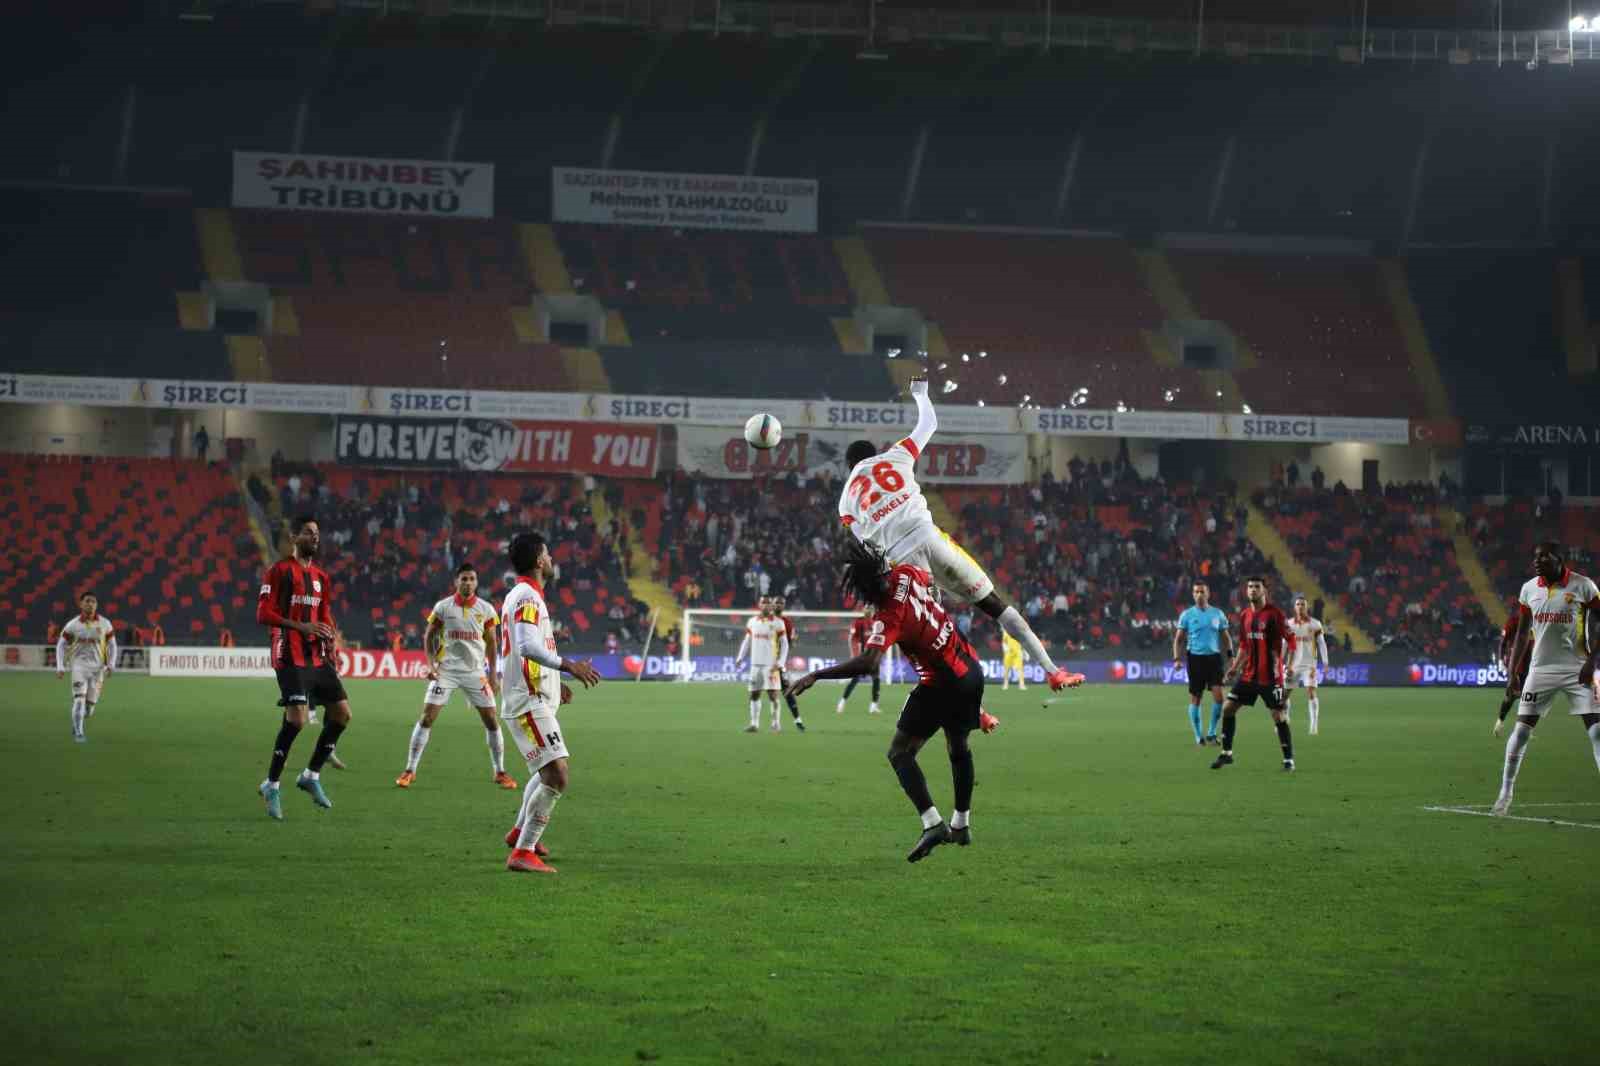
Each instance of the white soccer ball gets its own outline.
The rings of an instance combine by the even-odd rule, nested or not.
[[[782,435],[781,423],[774,416],[764,413],[757,413],[748,420],[744,429],[744,436],[747,442],[755,448],[764,450],[772,448],[780,442]]]

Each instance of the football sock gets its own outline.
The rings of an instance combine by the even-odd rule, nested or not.
[[[548,825],[553,807],[561,797],[562,793],[540,782],[530,797],[526,810],[526,819],[523,826],[517,847],[522,850],[532,850],[539,841]]]
[[[414,725],[410,740],[405,771],[414,773],[417,769],[424,751],[431,737],[431,728],[424,726],[420,721]]]
[[[970,823],[970,811],[957,808],[954,812],[950,820],[950,829],[960,829],[967,828]]]
[[[1056,672],[1057,668],[1030,627],[1014,606],[1008,606],[999,616],[998,621],[1002,628],[1020,642],[1032,658],[1044,668],[1047,674]]]
[[[1597,767],[1600,768],[1600,721],[1588,727],[1587,734],[1590,738]]]
[[[1224,716],[1222,723],[1222,747],[1224,752],[1228,753],[1232,752],[1237,720],[1236,716]]]
[[[1207,735],[1213,737],[1217,736],[1219,722],[1222,716],[1222,704],[1218,702],[1213,704],[1210,720],[1209,730]]]
[[[876,705],[879,699],[880,693],[880,677],[875,673],[872,678],[872,704]]]
[[[801,716],[796,697],[785,691],[784,696],[788,707],[794,720],[799,721]]]
[[[1314,733],[1318,731],[1319,715],[1319,700],[1313,697],[1308,699],[1308,728],[1310,732]]]
[[[1196,739],[1197,743],[1203,741],[1204,737],[1201,725],[1201,714],[1200,707],[1196,704],[1187,707],[1187,711]]]
[[[338,740],[345,730],[345,725],[330,719],[325,721],[316,743],[313,755],[308,764],[308,770],[317,775],[327,760],[333,753]]]
[[[952,777],[954,789],[953,804],[957,811],[970,811],[975,779],[975,767],[972,753],[969,749],[958,755],[951,756]]]
[[[276,738],[267,776],[267,780],[275,786],[280,780],[290,750],[301,728],[293,724],[285,717],[280,726],[280,730]]]
[[[754,726],[758,726],[760,721],[760,708],[759,699],[751,699],[749,705],[750,721],[750,725]]]
[[[936,807],[931,805],[919,812],[919,816],[924,829],[930,829],[940,824],[943,819]]]
[[[1514,727],[1507,741],[1501,791],[1501,797],[1509,797],[1512,793],[1513,788],[1532,730],[1529,726],[1519,720]]]
[[[504,750],[503,735],[498,723],[491,729],[486,729],[486,740],[491,759],[493,771],[497,774],[504,772]]]
[[[82,735],[84,731],[84,720],[86,715],[85,702],[81,699],[74,699],[71,710],[71,722],[74,735]]]
[[[913,753],[903,752],[890,757],[890,761],[903,790],[920,814],[933,809],[933,802],[927,786],[926,779]],[[933,824],[937,824],[938,818],[935,810],[935,821],[929,824],[924,816],[925,828]]]
[[[527,822],[529,806],[535,793],[543,784],[537,773],[532,773],[524,789],[524,794],[519,805],[518,812],[514,826],[519,835],[519,847],[520,845],[520,834]]]
[[[1285,760],[1290,760],[1294,758],[1293,746],[1289,722],[1285,720],[1275,723],[1281,749]]]
[[[861,678],[858,676],[850,679],[840,701],[841,704],[845,702],[860,682]]]

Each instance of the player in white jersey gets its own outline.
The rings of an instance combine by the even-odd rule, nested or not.
[[[72,736],[76,743],[86,743],[85,722],[91,716],[100,697],[105,677],[114,670],[118,651],[114,628],[110,620],[98,614],[98,600],[94,594],[85,592],[79,599],[80,613],[63,626],[56,645],[57,678],[62,679],[70,668],[72,697],[71,716]]]
[[[882,552],[890,566],[911,565],[927,571],[937,586],[975,604],[1022,644],[1032,658],[1044,667],[1052,691],[1082,684],[1082,677],[1057,667],[1018,610],[1002,601],[982,567],[934,523],[915,475],[913,466],[937,427],[937,417],[929,397],[926,378],[912,379],[909,389],[918,409],[918,420],[911,434],[881,453],[871,441],[859,440],[849,444],[845,458],[850,471],[837,509],[842,521],[860,541]]]
[[[1310,616],[1305,596],[1296,596],[1293,605],[1293,614],[1288,623],[1288,629],[1294,640],[1289,661],[1289,671],[1292,683],[1307,690],[1309,722],[1308,735],[1316,735],[1319,730],[1319,714],[1320,708],[1317,686],[1319,667],[1325,669],[1329,663],[1324,627],[1320,621]],[[1285,716],[1289,714],[1292,702],[1292,690],[1285,697]]]
[[[1506,689],[1508,698],[1520,690],[1518,719],[1507,742],[1501,789],[1490,813],[1505,816],[1511,804],[1514,785],[1530,735],[1559,693],[1565,695],[1569,714],[1580,717],[1591,743],[1596,763],[1600,768],[1600,707],[1594,689],[1596,656],[1600,651],[1595,629],[1600,622],[1600,590],[1592,580],[1567,568],[1561,545],[1544,541],[1534,548],[1535,578],[1524,584],[1519,597],[1520,617],[1509,661],[1517,664],[1530,642],[1532,653],[1526,677],[1510,676]]]
[[[491,761],[493,782],[506,789],[517,789],[517,782],[505,772],[503,737],[496,712],[495,693],[500,683],[497,665],[498,615],[493,605],[477,596],[478,575],[471,562],[462,563],[456,572],[454,595],[438,601],[429,614],[423,643],[431,661],[422,712],[412,731],[405,768],[394,784],[408,789],[413,782],[439,712],[457,690],[476,709],[485,730]]]
[[[735,671],[748,655],[749,719],[745,732],[757,732],[759,728],[761,695],[765,693],[771,705],[771,728],[773,732],[781,732],[780,697],[782,664],[787,660],[789,648],[786,625],[774,612],[772,597],[762,596],[758,600],[758,614],[747,621],[744,638],[735,657]]]
[[[506,719],[530,774],[515,824],[504,840],[512,850],[505,867],[516,872],[556,872],[542,860],[548,853],[540,843],[554,806],[569,787],[568,753],[557,718],[558,706],[571,701],[572,691],[560,681],[560,673],[570,674],[588,688],[599,683],[599,675],[591,663],[563,658],[556,649],[553,624],[543,590],[555,570],[545,539],[537,533],[520,533],[511,540],[509,554],[519,579],[503,601],[501,613],[502,718]]]

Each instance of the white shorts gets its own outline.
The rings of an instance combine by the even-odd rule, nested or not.
[[[467,701],[476,708],[493,710],[496,706],[493,692],[484,674],[464,671],[440,671],[438,679],[428,683],[425,694],[425,703],[429,705],[442,705],[448,702],[452,693],[459,689]]]
[[[1574,681],[1557,684],[1535,690],[1530,686],[1525,686],[1516,712],[1520,716],[1543,717],[1551,708],[1557,695],[1563,693],[1567,694],[1568,715],[1600,714],[1600,707],[1593,689]]]
[[[1303,666],[1292,669],[1292,684],[1302,688],[1317,688],[1318,674],[1315,666]]]
[[[569,756],[554,709],[542,704],[526,703],[521,713],[505,719],[505,723],[530,772],[536,773],[549,763]]]
[[[770,667],[753,665],[749,668],[748,679],[748,687],[750,691],[775,691],[780,688],[779,669],[775,666]]]
[[[975,604],[995,591],[993,582],[979,564],[947,534],[935,528],[933,534],[925,538],[921,544],[898,557],[889,558],[890,565],[912,565],[928,571],[937,587]]]
[[[103,684],[105,669],[102,665],[74,663],[71,668],[71,684],[72,694],[75,699],[82,698],[91,703],[98,702]]]

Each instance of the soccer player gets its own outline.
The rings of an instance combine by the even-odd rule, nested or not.
[[[1508,697],[1520,690],[1518,719],[1507,742],[1501,789],[1490,813],[1504,816],[1510,809],[1515,781],[1531,734],[1558,694],[1565,694],[1569,715],[1579,717],[1590,739],[1596,763],[1600,768],[1600,706],[1594,688],[1596,661],[1600,653],[1600,640],[1594,635],[1600,623],[1600,590],[1592,580],[1567,568],[1562,547],[1552,541],[1535,545],[1533,560],[1535,577],[1524,584],[1519,596],[1520,616],[1510,659],[1516,663],[1531,644],[1531,658],[1525,679],[1508,679],[1506,693]]]
[[[1223,709],[1222,751],[1211,765],[1212,770],[1234,763],[1233,744],[1236,728],[1236,712],[1240,706],[1253,706],[1259,697],[1272,715],[1281,747],[1284,772],[1294,772],[1295,764],[1290,728],[1284,710],[1284,648],[1288,640],[1287,620],[1280,608],[1267,600],[1267,579],[1253,576],[1246,583],[1248,606],[1240,613],[1240,645],[1226,679],[1232,686]]]
[[[509,553],[518,578],[502,605],[501,665],[504,678],[501,717],[512,722],[511,731],[530,773],[515,824],[504,840],[512,849],[505,867],[514,872],[556,873],[543,859],[549,853],[540,843],[556,804],[569,788],[568,753],[557,718],[559,706],[571,700],[571,690],[559,680],[563,672],[591,688],[601,680],[591,662],[566,659],[557,652],[553,625],[543,591],[555,570],[545,539],[537,533],[523,532],[512,538]]]
[[[1191,587],[1193,605],[1180,614],[1174,636],[1172,653],[1175,667],[1186,659],[1189,696],[1188,714],[1198,745],[1219,744],[1217,732],[1223,709],[1224,654],[1232,659],[1233,649],[1226,613],[1210,604],[1208,583],[1196,580]],[[1209,688],[1213,701],[1208,731],[1201,733],[1201,696]]]
[[[101,694],[105,677],[114,670],[118,652],[114,628],[110,620],[98,614],[98,599],[92,592],[84,592],[79,599],[80,613],[63,626],[56,642],[57,679],[63,679],[70,665],[72,698],[71,711],[72,736],[75,743],[86,743],[85,722],[92,714]]]
[[[456,594],[436,602],[429,615],[423,644],[431,660],[422,714],[412,731],[405,770],[396,780],[397,787],[408,788],[413,782],[434,723],[453,692],[458,690],[477,711],[486,733],[494,783],[506,789],[516,790],[518,783],[505,772],[503,739],[494,697],[499,681],[496,659],[498,613],[490,603],[477,597],[478,575],[471,562],[463,562],[456,571]]]
[[[1026,691],[1024,671],[1023,649],[1019,641],[1008,632],[1002,631],[1002,691],[1009,689],[1012,674],[1015,673],[1019,691]]]
[[[759,731],[761,695],[765,693],[771,704],[771,728],[774,733],[782,731],[778,697],[780,664],[787,658],[788,640],[784,625],[773,616],[771,598],[763,596],[758,599],[758,614],[747,621],[745,636],[736,655],[734,666],[736,671],[749,653],[749,723],[744,731],[753,733]]]
[[[934,523],[914,472],[914,464],[938,426],[926,379],[918,376],[909,385],[919,412],[914,431],[882,453],[867,439],[849,444],[845,457],[850,470],[837,508],[842,522],[860,541],[877,549],[891,565],[912,565],[929,572],[938,586],[975,604],[1015,638],[1045,670],[1052,691],[1082,684],[1052,661],[1036,635],[1015,607],[1004,603],[981,566]]]
[[[1502,628],[1502,636],[1497,652],[1497,658],[1507,677],[1508,685],[1498,709],[1497,718],[1492,728],[1493,735],[1498,737],[1502,734],[1503,724],[1511,708],[1518,702],[1523,682],[1526,677],[1532,653],[1532,642],[1523,647],[1520,658],[1513,662],[1511,657],[1521,616],[1521,607],[1519,601],[1513,601],[1510,613]]]
[[[1317,735],[1319,730],[1319,703],[1317,685],[1319,665],[1325,670],[1329,664],[1324,628],[1320,620],[1311,617],[1305,596],[1297,596],[1293,603],[1293,616],[1288,623],[1292,650],[1289,665],[1290,675],[1296,685],[1306,689],[1308,706],[1307,735]],[[1288,717],[1292,701],[1292,691],[1285,694],[1285,716]]]
[[[871,629],[871,619],[877,608],[871,605],[865,605],[861,616],[853,621],[847,638],[849,652],[852,658],[859,656],[866,650],[868,637]],[[878,669],[870,673],[872,692],[868,714],[879,714],[880,680],[889,667],[889,655],[884,655]],[[836,707],[836,713],[843,714],[848,699],[855,688],[866,675],[856,675],[851,677]]]
[[[975,770],[967,736],[982,725],[983,669],[975,653],[936,598],[927,571],[904,563],[890,568],[881,553],[872,545],[850,539],[847,544],[842,588],[859,603],[875,607],[864,651],[847,662],[802,676],[791,687],[798,695],[822,679],[854,677],[875,671],[886,648],[897,643],[916,669],[920,680],[904,705],[888,753],[889,762],[921,820],[922,832],[907,861],[918,862],[938,846],[947,843],[970,845],[970,816]],[[927,740],[940,729],[944,730],[954,786],[953,815],[948,828],[934,803],[916,756]]]
[[[780,659],[778,675],[779,687],[785,699],[798,731],[805,732],[805,726],[802,720],[796,697],[787,691],[786,667],[788,654],[793,650],[796,638],[795,624],[785,615],[786,597],[777,594],[770,599],[773,616],[783,624],[788,644],[784,657]]]
[[[332,587],[328,574],[314,563],[320,549],[320,531],[316,518],[302,515],[291,522],[292,553],[269,569],[259,592],[256,621],[269,627],[271,660],[277,676],[283,713],[267,775],[258,788],[269,817],[282,819],[279,781],[291,747],[307,721],[308,704],[314,702],[326,710],[325,720],[309,763],[296,782],[296,787],[308,793],[317,807],[333,807],[320,782],[320,773],[352,718],[349,702],[333,661],[338,634],[330,606]]]

